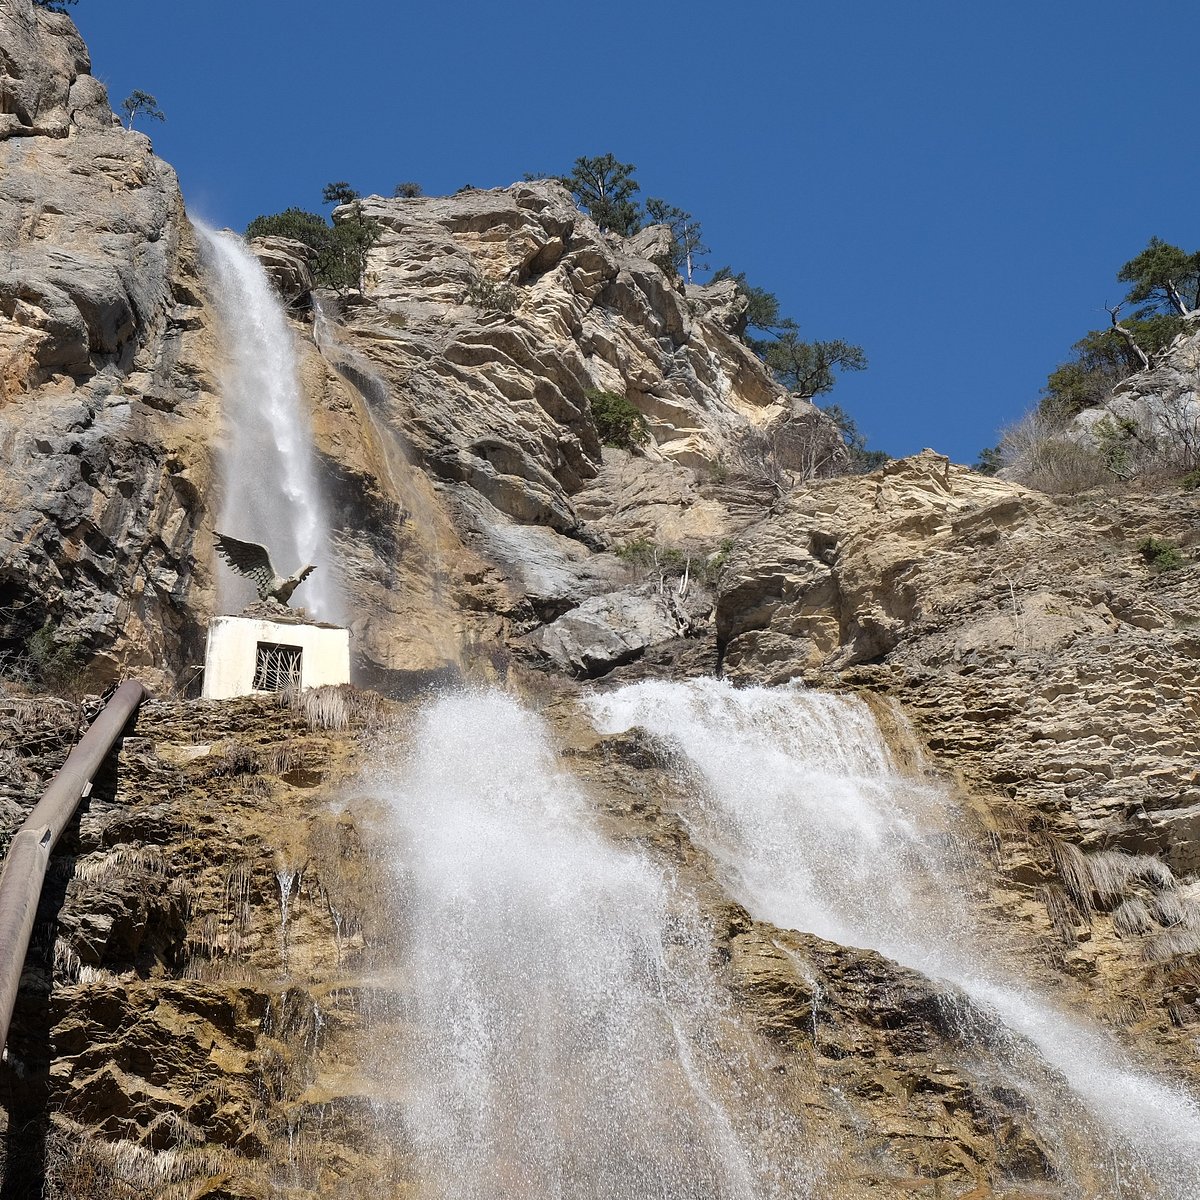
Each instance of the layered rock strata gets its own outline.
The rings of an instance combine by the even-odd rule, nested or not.
[[[107,680],[122,665],[137,666],[159,680],[182,670],[198,656],[196,618],[209,604],[208,581],[194,554],[211,478],[210,431],[215,413],[205,369],[215,350],[206,337],[194,249],[173,169],[154,156],[146,136],[122,128],[110,110],[103,86],[91,74],[87,50],[69,18],[24,0],[8,0],[0,9],[0,396],[0,507],[8,518],[0,532],[0,648],[18,652],[30,633],[48,622],[92,661],[93,678]]]
[[[321,380],[312,366],[310,392],[318,397],[318,442],[339,495],[359,485],[392,496],[401,519],[392,528],[406,567],[399,577],[375,554],[357,569],[361,643],[380,666],[430,668],[429,645],[468,647],[498,636],[577,674],[601,674],[706,615],[709,597],[682,598],[684,617],[660,603],[659,578],[610,554],[631,543],[648,543],[701,564],[742,524],[792,461],[778,462],[776,431],[785,425],[821,449],[822,461],[840,461],[841,439],[811,404],[789,398],[736,335],[738,299],[725,284],[688,290],[651,260],[658,242],[651,231],[625,242],[603,235],[554,182],[439,197],[389,201],[373,196],[336,212],[334,218],[372,221],[380,235],[368,255],[363,291],[349,303],[325,296],[316,339],[337,377]],[[645,420],[650,440],[635,452],[601,447],[589,397],[599,391],[622,396]],[[582,656],[563,627],[542,634],[537,627],[567,616],[588,622],[610,649]],[[362,545],[361,508],[347,502],[339,535],[348,546]],[[430,615],[448,593],[471,618]],[[439,638],[412,638],[405,630],[439,623]],[[359,451],[352,449],[354,426],[370,435]]]

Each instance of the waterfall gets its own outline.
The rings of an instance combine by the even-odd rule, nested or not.
[[[206,266],[212,278],[214,299],[224,339],[225,361],[220,376],[227,438],[222,460],[224,492],[219,531],[266,545],[277,572],[286,576],[309,562],[319,567],[296,594],[296,602],[317,619],[336,622],[342,619],[339,579],[330,550],[329,529],[317,484],[311,427],[299,382],[296,349],[283,307],[261,263],[234,234],[215,231],[194,222]],[[220,603],[224,611],[237,611],[254,597],[252,584],[221,565],[219,579]]]
[[[378,770],[372,787],[384,795],[397,840],[395,880],[406,984],[399,1033],[371,1052],[380,1061],[394,1054],[393,1079],[381,1090],[403,1095],[393,1143],[412,1147],[418,1194],[465,1200],[648,1200],[747,1200],[808,1197],[814,1172],[797,1159],[803,1140],[772,1095],[711,976],[711,946],[693,905],[675,881],[636,848],[611,843],[594,827],[582,787],[560,770],[545,725],[503,694],[447,695],[428,706],[416,721],[407,758]],[[767,1144],[784,1148],[785,1163],[765,1162]]]
[[[971,913],[968,863],[953,834],[958,815],[946,790],[904,777],[894,768],[869,708],[857,699],[795,689],[734,688],[713,679],[683,683],[646,682],[589,697],[586,704],[599,731],[613,733],[640,726],[676,748],[690,789],[692,834],[714,854],[734,895],[758,918],[851,946],[868,948],[956,988],[1003,1023],[1014,1052],[1026,1048],[1067,1085],[1096,1131],[1093,1139],[1106,1197],[1194,1200],[1200,1195],[1200,1105],[1180,1087],[1141,1070],[1108,1034],[1054,1005],[1010,970],[1001,951],[989,950],[984,929]],[[1044,1114],[1057,1106],[1041,1093],[1030,1107]],[[1032,1070],[1023,1084],[1036,1088]]]

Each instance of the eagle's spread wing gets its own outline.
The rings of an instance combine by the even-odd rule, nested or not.
[[[314,565],[307,565],[295,576],[297,584],[301,583],[316,569]]]
[[[251,579],[256,584],[261,600],[270,596],[274,583],[275,575],[267,549],[259,544],[247,542],[216,532],[214,538],[217,551],[234,570]]]

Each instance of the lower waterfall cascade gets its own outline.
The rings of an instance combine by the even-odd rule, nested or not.
[[[752,1063],[753,1049],[738,1045],[727,1002],[707,978],[710,948],[696,915],[669,875],[636,848],[610,844],[590,823],[585,794],[559,767],[544,723],[501,692],[450,694],[430,703],[415,721],[410,756],[375,771],[367,784],[386,797],[397,845],[393,889],[408,978],[397,1045],[371,1051],[386,1091],[399,1091],[401,1116],[389,1135],[412,1148],[419,1194],[465,1200],[499,1197],[713,1198],[808,1197],[818,1171],[804,1156],[805,1137],[770,1095],[769,1075]],[[762,1146],[788,1147],[765,1166]]]
[[[754,916],[843,944],[869,948],[960,991],[970,1006],[998,1020],[1017,1086],[1035,1089],[1038,1068],[1066,1084],[1066,1098],[1040,1091],[1029,1098],[1051,1137],[1072,1135],[1085,1126],[1098,1180],[1062,1181],[1068,1195],[1193,1200],[1200,1195],[1200,1104],[1180,1086],[1141,1070],[1114,1038],[1043,997],[990,948],[970,910],[964,860],[956,845],[954,804],[948,790],[898,772],[870,710],[861,700],[791,687],[738,689],[712,679],[679,683],[653,680],[591,695],[583,702],[600,733],[613,734],[639,727],[666,743],[676,755],[695,807],[688,817],[693,836],[714,855],[733,894]]]

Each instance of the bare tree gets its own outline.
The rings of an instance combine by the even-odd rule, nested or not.
[[[1138,343],[1132,331],[1118,321],[1118,315],[1123,305],[1119,304],[1115,306],[1104,306],[1109,314],[1113,330],[1124,340],[1141,363],[1143,369],[1149,369],[1151,365],[1150,358]]]

